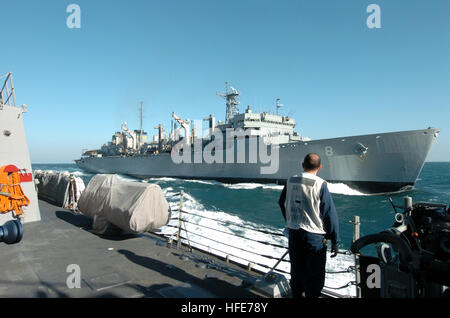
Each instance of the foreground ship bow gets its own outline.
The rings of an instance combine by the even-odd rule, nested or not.
[[[227,87],[226,94],[219,94],[227,100],[226,121],[216,124],[213,116],[208,116],[210,134],[205,138],[196,136],[195,126],[191,129],[189,120],[184,121],[173,113],[173,118],[184,128],[184,138],[179,137],[175,124],[167,139],[161,124],[154,128],[159,130],[152,142],[147,142],[147,134],[142,129],[131,132],[124,123],[123,132],[116,132],[111,142],[103,146],[101,150],[87,151],[76,163],[80,168],[93,173],[112,173],[129,175],[137,178],[166,177],[215,180],[230,183],[251,182],[284,184],[289,177],[300,172],[302,159],[309,153],[316,153],[321,156],[323,168],[318,175],[331,183],[343,183],[363,193],[382,193],[393,192],[412,188],[423,167],[427,156],[440,131],[434,128],[316,140],[301,136],[294,131],[295,122],[292,118],[266,113],[252,113],[249,106],[244,113],[239,113],[237,106],[239,93],[232,87],[230,92]],[[269,173],[261,173],[275,163],[262,160],[252,160],[252,138],[258,139],[258,154],[264,147],[267,160],[267,154],[276,155],[270,160],[276,161],[276,169]],[[184,149],[188,159],[180,163],[173,160],[173,151],[181,142],[190,147]],[[216,160],[205,160],[205,149],[211,149],[212,140],[218,141],[217,134],[212,139],[213,131],[223,134],[223,142],[215,145],[213,152]],[[244,136],[237,137],[226,135],[230,131],[244,131]],[[246,152],[238,160],[240,150]],[[230,149],[233,156],[228,156]]]

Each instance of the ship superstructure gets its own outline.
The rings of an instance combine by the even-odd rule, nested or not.
[[[19,216],[12,211],[0,209],[0,225],[14,217],[20,217],[23,223],[34,222],[40,220],[40,214],[34,182],[32,174],[30,158],[23,120],[23,114],[27,112],[27,108],[25,104],[17,107],[16,100],[16,95],[11,72],[0,77],[0,167],[4,167],[3,171],[9,174],[18,173],[20,183],[15,185],[21,188],[29,203],[23,206],[23,214]],[[2,190],[6,186],[3,183],[0,188],[0,195],[11,200],[18,194],[12,194]]]
[[[240,93],[226,82],[226,92],[217,94],[226,100],[225,121],[215,122],[215,118],[212,114],[199,121],[191,121],[172,113],[173,120],[168,136],[161,124],[154,127],[158,132],[150,141],[142,128],[131,133],[125,122],[121,131],[114,134],[111,142],[103,146],[100,150],[86,151],[76,163],[81,168],[94,173],[114,173],[130,175],[138,178],[159,177],[171,177],[195,179],[211,179],[226,182],[286,183],[287,178],[301,171],[301,163],[306,154],[313,152],[321,155],[323,168],[318,175],[330,182],[344,183],[365,193],[392,192],[412,187],[440,130],[433,128],[316,140],[302,136],[294,131],[296,124],[293,117],[278,115],[280,98],[276,100],[276,115],[268,112],[254,113],[249,105],[243,113],[239,113]],[[203,120],[207,122],[207,133],[202,132],[198,127]]]

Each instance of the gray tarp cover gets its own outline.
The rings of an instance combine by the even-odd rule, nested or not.
[[[59,207],[63,207],[65,202],[67,198],[66,198],[70,184],[70,174],[62,172],[55,172],[55,173],[44,171],[37,170],[34,174],[35,179],[39,180],[37,187],[39,197],[56,203]]]
[[[98,174],[92,178],[80,198],[78,205],[79,210],[85,215],[94,218],[93,230],[99,233],[105,232],[108,222],[127,232],[140,233],[157,229],[167,224],[169,217],[169,205],[163,194],[161,189],[158,185],[138,182],[122,181],[116,175]]]

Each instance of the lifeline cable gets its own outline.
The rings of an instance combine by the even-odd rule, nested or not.
[[[182,212],[190,215],[197,216],[203,218],[205,218],[218,222],[231,225],[235,225],[235,226],[251,230],[263,233],[264,234],[268,234],[276,236],[280,236],[284,237],[285,236],[281,233],[278,233],[269,231],[261,230],[249,227],[233,222],[229,221],[225,221],[212,218],[205,216],[199,215],[188,211],[182,210]]]
[[[342,286],[338,287],[323,286],[325,287],[323,288],[338,290],[336,289],[341,289],[346,288],[353,285],[357,285],[356,281],[349,281],[348,283]]]
[[[192,224],[198,226],[206,228],[212,230],[222,233],[235,236],[241,238],[255,242],[266,245],[268,245],[280,248],[287,248],[286,246],[280,245],[262,241],[255,240],[238,234],[232,233],[230,233],[216,229],[203,225],[196,223],[190,222],[189,220],[183,219],[184,222]]]
[[[259,266],[270,269],[271,267],[267,265],[259,263],[257,263],[239,256],[229,253],[224,252],[218,249],[208,245],[198,242],[191,240],[191,242],[199,245],[207,247],[210,249],[212,249],[221,252],[230,256],[237,257],[235,258],[241,259],[248,262],[253,263]],[[280,269],[275,269],[275,271],[281,272],[283,273],[290,274],[290,273]]]
[[[242,248],[238,247],[222,242],[218,241],[206,236],[192,232],[193,231],[185,231],[195,236],[202,237],[200,238],[205,238],[216,243],[217,243],[243,251],[249,253],[257,255],[259,255],[262,257],[268,258],[270,259],[274,259],[278,260],[278,258],[277,257],[269,256],[271,255],[260,254],[257,252],[252,251]],[[176,226],[170,225],[166,225],[169,227],[177,228]],[[289,261],[285,261],[283,262],[287,262]]]

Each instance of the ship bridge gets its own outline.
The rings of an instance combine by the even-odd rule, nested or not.
[[[218,127],[223,131],[227,128],[237,129],[241,128],[245,130],[250,130],[250,135],[258,135],[271,137],[271,142],[285,143],[303,140],[294,130],[296,124],[294,119],[287,116],[275,115],[267,112],[259,113],[252,113],[249,105],[245,113],[239,113],[230,118],[226,124],[219,125]]]
[[[226,93],[217,93],[217,95],[226,99],[226,114],[225,123],[221,123],[220,120],[217,127],[223,132],[228,128],[237,129],[241,128],[247,131],[249,135],[254,135],[265,136],[265,141],[269,143],[285,143],[310,140],[310,138],[303,138],[294,131],[295,126],[296,124],[294,119],[287,116],[278,115],[278,110],[282,105],[278,103],[279,99],[276,100],[277,115],[266,112],[260,113],[253,113],[249,105],[244,113],[239,113],[238,107],[239,103],[238,99],[240,95],[238,91],[231,87],[231,92],[229,91],[228,82],[226,82]]]

